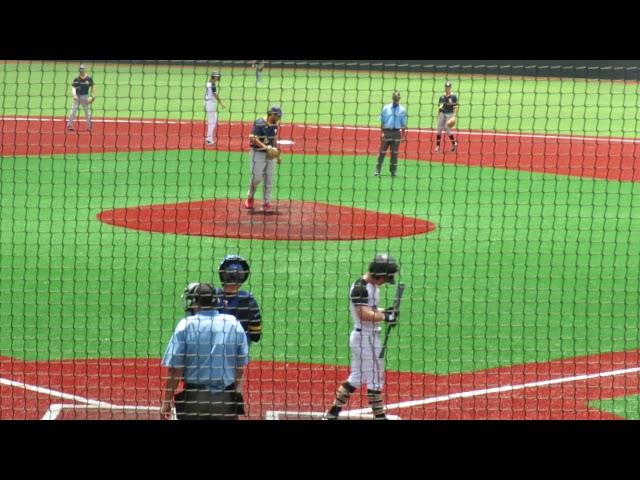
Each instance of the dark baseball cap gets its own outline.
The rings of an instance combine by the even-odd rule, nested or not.
[[[211,71],[210,77],[216,77],[220,78],[221,76],[219,72],[215,71],[213,71],[212,73]]]
[[[270,114],[276,114],[280,117],[282,117],[282,111],[280,107],[275,105],[273,106],[271,106],[267,113]]]
[[[84,70],[85,68],[84,64],[82,64],[79,66],[79,70]]]
[[[452,83],[449,81],[448,80],[445,84],[445,87],[452,87]]]

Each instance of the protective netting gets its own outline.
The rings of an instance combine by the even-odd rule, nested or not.
[[[191,384],[206,384],[216,393],[243,375],[244,419],[320,419],[335,405],[342,407],[339,418],[369,419],[382,407],[390,419],[560,419],[639,418],[640,212],[639,62],[373,61],[242,61],[7,61],[0,64],[0,419],[158,419],[168,375],[161,357]],[[222,321],[207,309],[198,318],[199,334],[185,329],[184,288],[196,281],[222,288],[221,263],[232,254],[222,271],[252,295],[215,291],[214,307],[239,318]],[[392,306],[398,283],[407,285],[399,309],[375,312]],[[390,263],[398,266],[393,285],[387,275]],[[377,254],[390,254],[390,261],[372,262]],[[202,289],[185,294],[197,303]],[[388,331],[385,358],[378,357]],[[267,159],[266,146],[279,149]]]

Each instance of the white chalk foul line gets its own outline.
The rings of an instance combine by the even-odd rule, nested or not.
[[[551,140],[566,140],[588,142],[619,143],[628,143],[633,144],[640,143],[640,138],[636,138],[579,136],[554,134],[536,134],[509,132],[481,131],[473,131],[457,130],[455,134],[465,136],[502,137],[511,138],[535,138]],[[163,125],[166,124],[192,124],[200,121],[198,120],[188,121],[153,119],[93,119],[92,123],[132,123],[155,124]],[[354,126],[329,125],[295,124],[284,124],[283,127],[289,126],[299,129],[324,129],[336,131],[342,130],[367,131],[372,131],[379,132],[380,127]],[[65,118],[55,117],[22,117],[0,116],[0,120],[5,120],[51,122],[65,122]],[[407,132],[432,134],[438,130],[431,128],[425,128],[423,129],[407,129]],[[241,125],[247,122],[225,122],[231,125]],[[320,141],[323,139],[313,139]]]
[[[444,395],[420,400],[408,401],[387,405],[386,409],[396,409],[409,408],[422,405],[449,401],[461,398],[466,398],[526,389],[529,388],[536,388],[551,385],[589,380],[589,379],[624,375],[636,372],[640,372],[640,367],[635,367],[631,368],[610,371],[566,377],[515,385],[509,385],[484,389],[467,391]],[[368,411],[370,409],[358,409],[346,411],[343,413],[360,413]]]
[[[23,389],[52,397],[61,398],[66,400],[70,400],[100,407],[104,407],[108,408],[113,406],[110,403],[91,399],[54,390],[47,388],[15,381],[3,378],[0,378],[0,384],[17,388]]]
[[[325,412],[297,411],[267,411],[265,414],[265,420],[280,420],[280,417],[292,417],[299,420],[302,417],[308,417],[317,419],[321,419],[324,415]],[[340,419],[345,420],[373,420],[374,418],[373,414],[367,413],[358,413],[354,410],[344,412],[340,415]],[[400,416],[394,415],[387,415],[388,420],[401,420]]]

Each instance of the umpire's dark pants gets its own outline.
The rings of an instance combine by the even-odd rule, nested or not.
[[[212,392],[204,385],[190,384],[186,384],[185,389],[175,397],[175,401],[176,415],[179,420],[237,420],[239,415],[245,414],[242,393],[235,391],[232,387],[222,392]]]
[[[390,171],[392,175],[395,175],[397,170],[398,154],[401,141],[401,129],[382,129],[383,136],[378,159],[377,158],[376,172],[380,173],[381,169],[387,150],[391,147],[391,156]]]

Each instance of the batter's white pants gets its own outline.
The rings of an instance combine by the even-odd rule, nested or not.
[[[251,149],[251,158],[252,178],[250,188],[248,194],[248,198],[253,198],[258,185],[264,180],[264,192],[263,203],[270,203],[272,194],[272,185],[275,174],[275,169],[276,159],[266,159],[266,151],[258,151]]]
[[[83,107],[87,123],[87,126],[90,130],[92,123],[92,119],[90,105],[88,101],[89,95],[77,95],[77,100],[73,101],[71,112],[68,120],[67,127],[72,128],[77,114],[79,105]]]
[[[205,101],[205,110],[207,118],[207,127],[206,140],[214,141],[213,135],[217,124],[217,107],[216,102],[212,101]]]
[[[382,348],[380,337],[380,333],[366,332],[358,332],[354,330],[351,333],[349,345],[351,350],[351,369],[348,381],[352,386],[358,388],[365,384],[372,390],[381,390],[384,384],[384,359],[378,358],[381,352]]]

